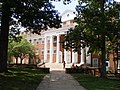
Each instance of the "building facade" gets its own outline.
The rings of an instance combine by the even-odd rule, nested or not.
[[[73,52],[72,48],[71,50],[67,50],[62,47],[62,43],[61,42],[69,29],[70,28],[74,28],[76,24],[75,22],[74,24],[74,20],[73,22],[75,16],[76,16],[74,12],[70,10],[68,10],[64,11],[61,15],[62,25],[61,23],[62,27],[57,29],[55,28],[51,28],[46,31],[41,31],[41,35],[34,34],[27,32],[23,32],[22,34],[27,37],[28,42],[32,43],[35,47],[36,55],[37,56],[32,63],[39,63],[43,62],[48,63],[63,63],[64,60],[67,64],[73,63],[80,64],[80,65],[85,63],[89,65],[89,66],[98,67],[100,66],[100,56],[96,54],[92,55],[92,54],[87,55],[87,52],[89,48],[88,47],[84,48],[81,49],[81,55],[77,55],[79,54],[77,52]],[[27,61],[23,60],[23,64],[24,63]]]
[[[73,22],[75,16],[76,16],[74,12],[70,10],[65,10],[61,15],[62,24],[61,22],[62,27],[57,29],[55,28],[50,28],[46,31],[42,30],[40,35],[34,34],[27,32],[26,33],[24,32],[21,34],[25,35],[28,41],[28,42],[32,43],[35,47],[36,54],[36,58],[32,60],[31,59],[31,63],[35,63],[33,64],[45,62],[46,63],[63,63],[64,60],[67,64],[75,63],[80,65],[85,63],[86,64],[92,67],[100,67],[101,63],[101,58],[98,54],[94,54],[94,55],[90,53],[88,56],[87,52],[89,48],[90,47],[82,48],[81,51],[81,55],[78,55],[77,52],[73,52],[73,50],[72,49],[68,50],[66,50],[62,47],[62,43],[61,42],[69,29],[70,28],[74,28],[76,24],[74,21]],[[110,55],[110,61],[109,61],[106,69],[109,69],[114,70],[114,65],[113,61],[112,55]],[[23,59],[23,63],[27,64],[28,62],[26,58],[24,61]],[[118,67],[120,66],[120,62],[118,60]]]

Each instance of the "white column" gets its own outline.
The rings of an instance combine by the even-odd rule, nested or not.
[[[45,36],[44,41],[44,62],[48,61],[47,60],[47,36]]]
[[[64,60],[66,64],[67,62],[67,52],[65,48],[64,50]]]
[[[67,62],[70,63],[71,63],[71,51],[68,50],[67,53]]]
[[[79,53],[75,52],[75,62],[78,63],[78,54]]]
[[[72,48],[72,63],[75,63],[75,51],[74,53]]]
[[[60,46],[60,42],[59,44],[60,40],[60,36],[58,34],[57,36],[57,44],[56,57],[56,63],[59,63],[59,58],[60,60],[59,56]]]
[[[81,47],[81,60],[80,65],[83,64],[84,64],[84,48]]]
[[[54,62],[53,61],[53,36],[50,36],[50,63]]]
[[[86,64],[91,64],[91,53],[88,54],[89,47],[86,47]]]

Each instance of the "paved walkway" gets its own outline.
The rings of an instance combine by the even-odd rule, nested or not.
[[[38,90],[87,90],[85,89],[81,86],[80,85],[77,81],[73,79],[73,77],[69,74],[67,74],[63,71],[51,71],[49,75],[48,73],[44,78],[43,80],[39,85],[37,89]]]

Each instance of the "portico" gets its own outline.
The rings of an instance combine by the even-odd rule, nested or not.
[[[80,64],[84,64],[84,51],[85,50],[81,49],[81,58],[78,58],[78,56],[77,52],[72,51],[74,50],[69,50],[63,49],[61,45],[63,45],[59,42],[61,41],[61,37],[63,37],[66,33],[68,29],[69,28],[61,28],[59,29],[53,29],[49,31],[43,32],[45,33],[41,33],[44,35],[44,62],[49,63],[62,63],[64,61],[67,63],[78,63],[78,61],[81,61]],[[48,50],[49,47],[49,53],[47,52]],[[55,47],[55,52],[54,50]],[[49,40],[49,44],[48,42]],[[54,39],[55,38],[57,39]]]
[[[61,35],[67,34],[66,33],[67,29],[62,30],[64,29],[57,29],[59,30],[53,29],[52,30],[44,32],[43,31],[44,37],[44,62],[51,63],[62,63],[63,59],[62,61],[63,58],[61,57],[63,57],[62,52],[60,49],[60,39]],[[50,53],[47,52],[49,47],[50,51]],[[48,39],[50,40],[50,43],[47,43]],[[54,47],[56,49],[54,53]],[[56,39],[53,38],[57,37],[56,38]],[[49,59],[48,57],[49,55]],[[55,62],[54,60],[55,58]]]
[[[62,19],[62,27],[58,29],[52,28],[48,29],[47,31],[43,31],[42,34],[44,37],[44,43],[45,41],[44,45],[45,43],[44,48],[44,62],[49,63],[62,63],[64,61],[67,63],[78,63],[79,61],[79,64],[84,64],[85,60],[85,53],[84,49],[81,48],[81,55],[78,55],[76,51],[75,53],[71,48],[71,50],[67,50],[62,48],[62,43],[60,43],[62,40],[65,34],[67,34],[67,32],[70,28],[74,28],[76,24],[73,22],[75,15],[76,14],[72,12],[74,11],[67,10],[60,16],[62,16],[61,21]],[[55,40],[53,39],[56,38]],[[49,39],[49,44],[48,42]],[[49,49],[49,54],[48,52]]]

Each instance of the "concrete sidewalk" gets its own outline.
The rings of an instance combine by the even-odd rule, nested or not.
[[[42,82],[41,82],[37,88],[37,90],[87,90],[84,88],[75,80],[73,78],[70,74],[67,74],[63,71],[51,71],[49,75],[48,73],[44,78]]]

